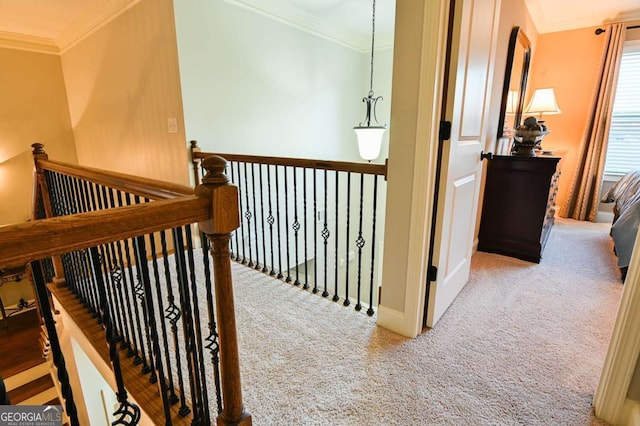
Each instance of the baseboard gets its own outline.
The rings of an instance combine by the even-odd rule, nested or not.
[[[377,320],[376,324],[394,332],[410,338],[415,338],[417,335],[414,330],[414,325],[412,320],[406,317],[408,316],[404,313],[381,305],[378,307]]]

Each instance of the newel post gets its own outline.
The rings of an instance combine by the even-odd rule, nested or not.
[[[218,320],[220,348],[221,381],[223,408],[217,419],[217,425],[252,425],[251,414],[243,406],[234,303],[229,247],[230,233],[240,226],[237,187],[231,185],[224,172],[226,160],[217,156],[212,156],[205,159],[201,163],[206,172],[201,185],[196,186],[196,196],[210,198],[212,208],[211,220],[199,223],[200,230],[206,234],[212,245],[211,253],[213,258],[216,306],[216,313]]]

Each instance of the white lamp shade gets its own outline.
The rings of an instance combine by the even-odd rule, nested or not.
[[[379,156],[383,137],[386,127],[354,127],[354,130],[357,136],[359,152],[360,156],[365,160],[370,161],[375,159]]]
[[[545,88],[541,89],[536,89],[524,113],[537,114],[557,114],[561,113],[556,101],[554,90],[553,88]]]
[[[509,90],[508,93],[506,109],[505,113],[511,115],[515,115],[517,107],[518,99],[518,91],[514,90]]]

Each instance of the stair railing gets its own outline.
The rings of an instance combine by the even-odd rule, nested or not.
[[[94,341],[95,348],[112,367],[120,406],[114,413],[114,424],[138,424],[141,409],[128,398],[130,394],[153,419],[164,418],[166,423],[210,424],[216,416],[218,424],[251,424],[251,416],[243,407],[229,253],[229,235],[238,225],[237,189],[224,176],[225,161],[217,156],[202,161],[207,174],[195,192],[191,188],[48,160],[42,144],[34,144],[37,202],[34,207],[35,221],[0,227],[0,269],[31,264],[39,308],[46,327],[70,424],[79,424],[68,374],[51,312],[50,293],[71,314],[88,337],[97,334],[86,331],[93,327],[106,331],[107,346]],[[191,234],[196,223],[201,230],[200,239]],[[210,271],[215,274],[214,291]],[[76,309],[79,302],[86,309]],[[140,385],[147,380],[154,385]]]
[[[347,306],[353,303],[356,310],[365,310],[369,316],[374,314],[379,298],[380,268],[380,243],[377,239],[384,225],[384,196],[386,192],[386,164],[374,164],[202,152],[196,141],[191,141],[190,151],[195,184],[201,181],[201,161],[211,155],[219,155],[229,161],[225,173],[239,191],[239,208],[242,216],[240,226],[232,235],[230,242],[231,259],[260,271]]]

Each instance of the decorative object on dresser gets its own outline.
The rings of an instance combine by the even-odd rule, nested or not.
[[[528,117],[521,126],[517,127],[514,138],[514,142],[511,155],[518,156],[536,157],[535,149],[541,142],[544,137],[549,133],[545,126],[540,124],[535,117]]]
[[[478,250],[506,255],[528,261],[539,263],[554,220],[555,210],[555,199],[560,171],[561,156],[540,156],[536,157],[496,155],[489,159],[480,228]]]

